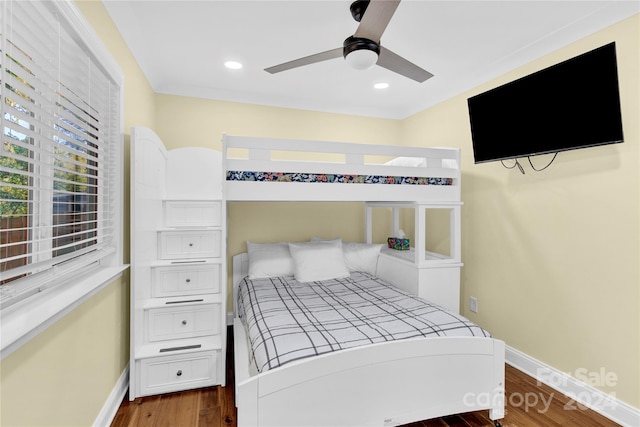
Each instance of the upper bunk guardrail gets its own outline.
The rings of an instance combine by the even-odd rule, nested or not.
[[[460,150],[455,148],[410,147],[338,142],[264,138],[223,135],[223,160],[225,171],[250,171],[339,174],[384,175],[409,176],[439,178],[452,178],[457,181],[460,176]],[[410,158],[416,161],[402,161],[395,164],[385,164],[386,161],[400,158]],[[230,152],[236,150],[244,150],[244,157],[230,157]],[[424,167],[409,166],[409,163],[418,163],[422,158]],[[377,162],[367,162],[367,157],[374,157]]]

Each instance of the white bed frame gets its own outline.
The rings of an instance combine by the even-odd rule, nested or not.
[[[488,409],[490,418],[496,422],[504,416],[504,343],[498,339],[473,337],[445,337],[410,339],[353,348],[293,362],[257,375],[250,365],[246,334],[240,319],[236,317],[234,323],[236,402],[239,426],[394,426],[451,414]],[[452,148],[425,148],[242,137],[223,135],[223,166],[224,196],[227,201],[348,201],[383,202],[460,203],[460,150]],[[226,171],[293,172],[451,178],[454,185],[396,185],[226,181]],[[237,287],[248,271],[248,258],[246,254],[233,256],[233,288],[235,313]],[[394,157],[425,158],[425,167],[390,166],[383,163]],[[291,151],[308,157],[308,153],[317,153],[311,161],[292,158]]]
[[[275,139],[223,135],[223,174],[227,171],[302,172],[311,173],[405,176],[440,178],[453,178],[453,185],[410,185],[297,183],[225,181],[225,198],[229,201],[411,201],[418,202],[427,201],[450,202],[460,200],[460,150],[453,148],[428,148],[391,146],[336,142]],[[425,159],[426,167],[389,166],[383,163],[395,157],[409,157]],[[312,153],[329,161],[283,160],[282,152],[306,155]]]
[[[234,320],[234,334],[235,392],[239,426],[393,426],[453,414],[488,409],[490,418],[495,421],[504,418],[504,343],[498,339],[475,337],[445,337],[410,339],[358,347],[296,361],[263,373],[252,374],[245,330],[237,316]],[[248,255],[244,253],[233,257],[233,285],[235,306],[238,285],[248,272]]]

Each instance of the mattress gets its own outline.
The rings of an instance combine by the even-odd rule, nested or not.
[[[453,185],[453,178],[447,178],[416,177],[404,176],[374,175],[327,174],[290,172],[241,171],[227,171],[226,176],[227,181],[289,182],[308,183],[329,183],[352,184],[384,184],[407,185]]]
[[[241,281],[237,295],[238,314],[245,326],[250,347],[250,352],[258,372],[263,372],[296,360],[359,346],[387,341],[420,337],[462,336],[490,337],[489,333],[462,316],[399,289],[366,272],[353,272],[349,277],[319,282],[300,283],[292,276],[276,277],[250,280],[246,278]]]

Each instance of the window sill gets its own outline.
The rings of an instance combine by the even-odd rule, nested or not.
[[[65,284],[51,288],[25,300],[3,309],[0,315],[0,361],[19,348],[24,344],[90,298],[122,275],[129,266],[124,264],[113,267],[101,267]]]

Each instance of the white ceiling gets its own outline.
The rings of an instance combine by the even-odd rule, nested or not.
[[[105,6],[154,90],[161,93],[311,110],[390,118],[403,118],[429,107],[587,35],[598,31],[640,11],[638,0],[614,1],[459,1],[403,0],[381,39],[382,45],[434,74],[432,78],[420,84],[379,67],[357,72],[340,58],[271,75],[264,68],[323,51],[341,47],[344,39],[353,34],[358,25],[349,13],[350,1],[336,0],[255,1],[183,0],[103,0]],[[233,71],[222,66],[226,60],[235,60],[244,64],[244,69]],[[373,90],[375,82],[389,82],[390,88],[383,90]]]

